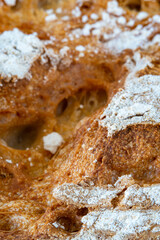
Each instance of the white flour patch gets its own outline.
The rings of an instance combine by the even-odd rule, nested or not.
[[[67,183],[53,189],[53,197],[54,197],[63,201],[67,201],[68,202],[71,204],[78,204],[87,206],[106,205],[111,205],[111,200],[117,196],[117,193],[121,190],[118,190],[112,187],[105,188],[95,187],[84,187],[74,184],[67,184]]]
[[[57,151],[58,147],[64,142],[62,137],[59,133],[55,132],[53,132],[43,137],[44,149],[49,151],[53,154]]]
[[[112,233],[112,237],[107,239],[117,240],[130,239],[130,237],[137,236],[137,234],[141,234],[145,231],[150,231],[153,226],[155,225],[160,226],[160,211],[148,210],[145,211],[141,210],[132,210],[124,211],[116,210],[100,209],[102,210],[98,212],[94,211],[88,214],[82,218],[82,222],[84,225],[78,236],[71,238],[76,240],[85,239],[97,239],[97,232],[102,232],[107,235],[108,232]]]
[[[137,78],[136,74],[139,70],[143,69],[150,64],[149,60],[145,58],[141,59],[139,54],[137,52],[132,59],[136,62],[134,64],[131,59],[128,59],[126,65],[130,71],[125,83],[125,88],[117,93],[112,99],[110,103],[101,116],[99,123],[102,127],[107,127],[108,131],[108,136],[112,136],[116,132],[126,128],[126,127],[130,125],[147,123],[155,124],[160,122],[160,76],[155,75],[145,75],[141,77]]]
[[[127,85],[125,89],[119,92],[113,97],[111,102],[105,110],[101,116],[101,120],[99,122],[100,126],[107,127],[108,131],[108,136],[110,136],[116,132],[126,128],[126,127],[130,125],[147,123],[150,124],[155,124],[160,122],[160,76],[146,75],[140,78],[136,78]]]
[[[107,9],[108,13],[114,14],[118,16],[120,16],[124,13],[126,12],[120,7],[119,6],[117,1],[114,0],[109,2],[108,3]]]
[[[112,39],[104,44],[106,51],[110,51],[116,54],[117,53],[119,53],[126,49],[130,49],[135,50],[139,47],[140,47],[144,48],[148,41],[149,36],[151,35],[154,30],[154,29],[151,24],[145,27],[138,25],[135,29],[127,31],[122,32],[113,39]]]
[[[16,4],[16,0],[4,0],[5,3],[9,6],[15,6]]]
[[[160,206],[160,185],[158,184],[156,185],[152,185],[148,187],[140,187],[136,185],[133,185],[129,187],[128,188],[125,192],[124,197],[121,202],[120,204],[128,208],[134,206],[140,207],[142,206],[144,207],[149,205],[150,207],[154,205],[155,206]]]
[[[0,35],[0,73],[1,77],[7,79],[6,81],[11,81],[9,80],[13,77],[17,77],[19,79],[23,79],[23,78],[28,76],[28,73],[33,63],[41,54],[43,50],[43,45],[41,41],[33,34],[28,35],[24,33],[17,29],[15,29],[11,31],[6,31]]]

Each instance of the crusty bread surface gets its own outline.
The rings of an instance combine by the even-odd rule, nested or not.
[[[89,240],[105,239],[122,240],[140,239],[147,240],[160,239],[160,1],[155,0],[22,0],[0,0],[0,239],[42,240],[46,239]]]

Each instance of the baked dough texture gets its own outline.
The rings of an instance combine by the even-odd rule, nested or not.
[[[160,239],[160,2],[156,0],[21,0],[0,0],[0,239],[43,240],[47,239],[84,240],[110,239],[115,240],[149,240]]]

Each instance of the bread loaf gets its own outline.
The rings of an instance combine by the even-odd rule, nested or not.
[[[156,0],[53,0],[0,0],[0,239],[30,239],[38,240],[51,239],[84,240],[111,239],[116,240],[145,239],[160,239],[160,2]]]

